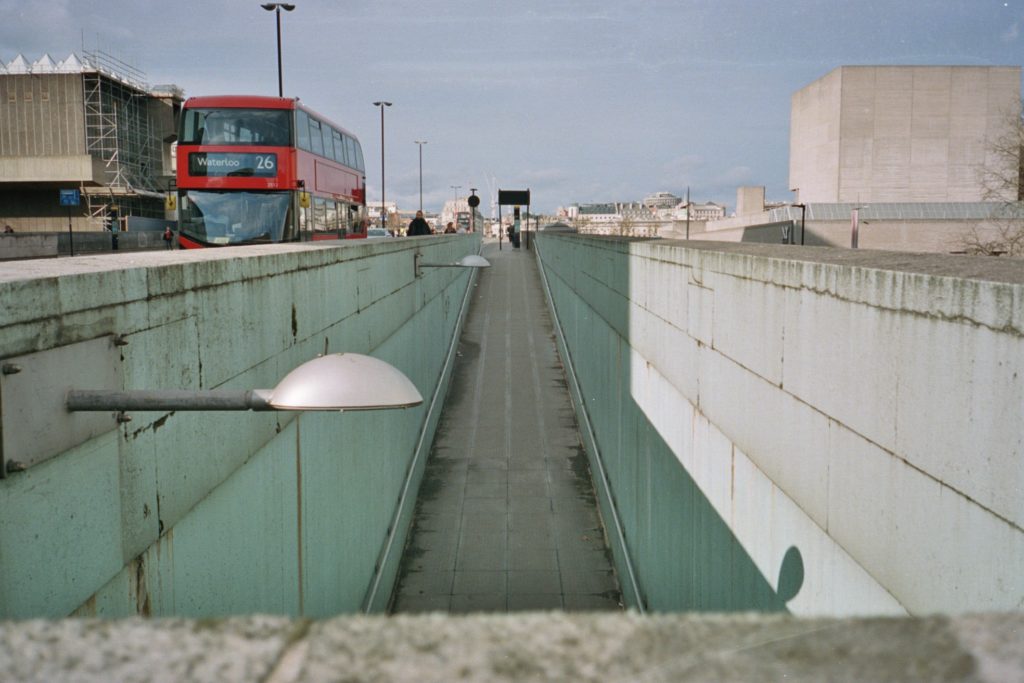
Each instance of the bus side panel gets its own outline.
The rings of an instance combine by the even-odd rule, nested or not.
[[[329,165],[316,159],[314,172],[315,180],[315,192],[329,194],[339,199],[344,198],[354,198],[359,179],[357,175],[351,171]]]

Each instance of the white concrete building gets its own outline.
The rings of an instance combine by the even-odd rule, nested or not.
[[[658,209],[670,209],[678,205],[683,200],[679,197],[669,192],[656,192],[642,199],[642,206]]]
[[[790,184],[798,202],[976,202],[984,199],[978,168],[993,161],[986,158],[986,141],[997,138],[1006,128],[1021,97],[1021,68],[973,66],[841,66],[792,95],[790,150]]]

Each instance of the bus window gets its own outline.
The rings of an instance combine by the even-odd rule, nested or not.
[[[327,230],[333,232],[338,230],[338,219],[337,204],[332,201],[326,201],[325,204],[326,213],[325,224]]]
[[[285,110],[242,109],[225,108],[223,109],[189,109],[183,115],[180,143],[185,145],[204,144],[257,144],[273,146],[291,146],[291,133],[290,114]]]
[[[322,123],[323,152],[322,156],[333,159],[334,155],[332,134],[334,130],[328,125]]]
[[[305,111],[297,110],[296,115],[297,147],[310,152],[309,118]]]
[[[366,230],[366,226],[360,214],[359,207],[355,205],[347,205],[347,214],[349,217],[350,231],[351,233],[360,235],[364,234]]]
[[[344,139],[346,150],[347,165],[351,167],[358,168],[357,163],[357,159],[355,151],[356,144],[352,138],[346,135]]]
[[[319,198],[314,198],[313,213],[313,231],[325,231],[328,229],[327,224],[327,203],[325,199]]]
[[[230,244],[257,241],[280,242],[285,232],[291,195],[286,192],[259,192],[187,190],[182,192],[179,213],[181,231],[211,244]]]
[[[345,146],[343,137],[338,131],[333,131],[334,153],[334,160],[343,164],[347,164]]]
[[[339,223],[339,228],[342,234],[345,234],[351,232],[351,216],[347,205],[343,203],[337,203],[336,208],[338,213]]]
[[[360,144],[359,145],[358,141],[353,140],[354,147],[355,151],[354,166],[357,170],[363,171],[365,170],[365,166]]]
[[[309,118],[310,129],[311,151],[315,154],[322,156],[324,152],[323,145],[323,141],[321,131],[321,124],[317,119]]]

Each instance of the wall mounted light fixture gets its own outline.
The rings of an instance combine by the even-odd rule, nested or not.
[[[119,338],[106,337],[4,360],[0,365],[0,477],[25,469],[64,452],[129,420],[126,411],[222,411],[227,410],[340,411],[403,408],[421,404],[423,399],[415,385],[399,370],[382,360],[357,353],[336,353],[315,358],[290,371],[273,389],[231,390],[122,390],[109,388],[121,386]],[[82,386],[105,387],[84,390]]]
[[[475,254],[471,254],[464,256],[456,262],[448,263],[426,263],[421,261],[422,255],[417,251],[414,256],[414,271],[415,277],[421,277],[421,268],[443,268],[447,267],[466,268],[481,268],[490,267],[491,263],[481,256]]]

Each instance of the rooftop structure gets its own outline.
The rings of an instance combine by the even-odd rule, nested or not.
[[[173,157],[171,148],[176,136],[176,122],[183,92],[173,84],[150,88],[140,71],[102,52],[90,52],[56,61],[46,54],[31,63],[21,54],[0,67],[0,218],[25,231],[45,231],[66,228],[67,215],[57,200],[56,189],[79,189],[84,207],[77,219],[79,229],[101,229],[110,209],[117,206],[122,214],[164,219],[164,193],[172,176]]]
[[[683,200],[679,197],[669,192],[655,192],[641,200],[644,206],[662,209],[669,209],[677,206]]]

